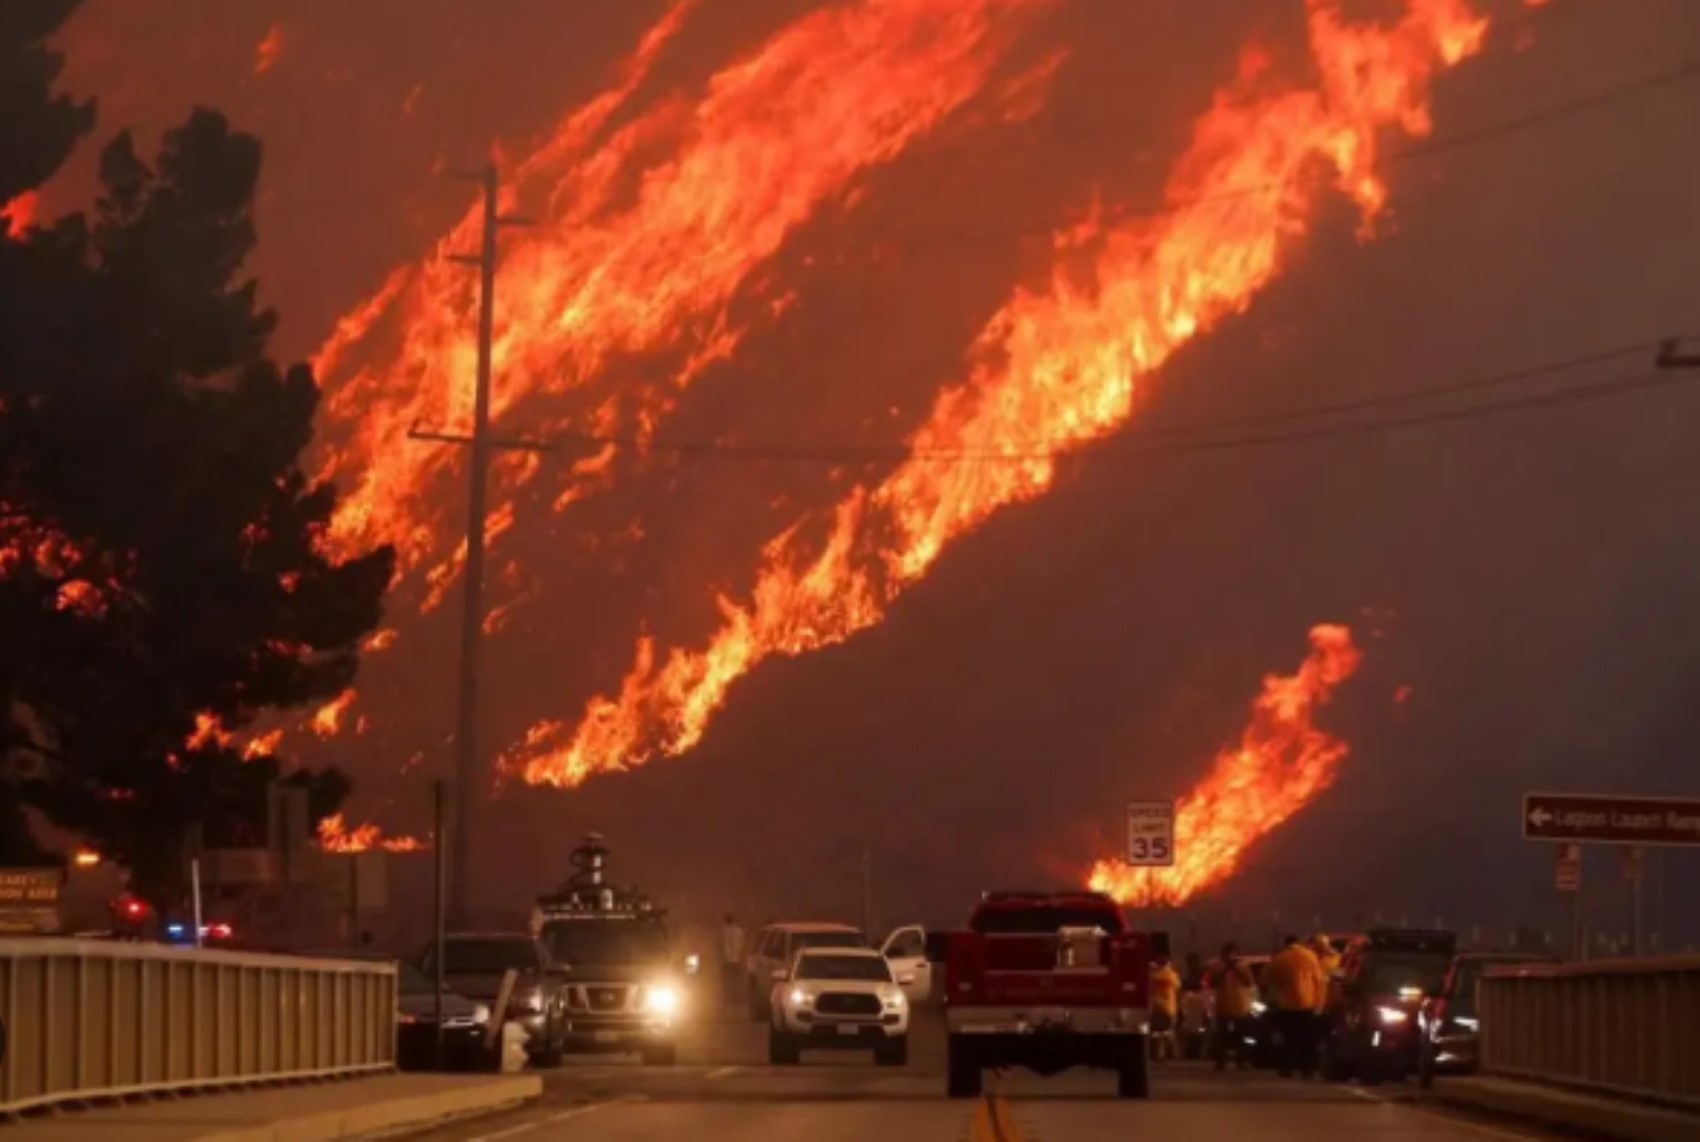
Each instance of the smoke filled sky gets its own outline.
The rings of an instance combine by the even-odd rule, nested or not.
[[[1182,795],[1239,729],[1264,674],[1291,667],[1313,623],[1352,623],[1366,658],[1320,718],[1352,748],[1335,786],[1250,852],[1240,876],[1205,903],[1255,914],[1547,920],[1551,854],[1517,838],[1517,795],[1530,788],[1699,794],[1700,712],[1688,692],[1700,671],[1700,453],[1691,444],[1700,393],[1682,384],[1575,406],[1263,446],[1150,454],[1127,446],[1143,433],[1280,416],[1284,410],[1429,388],[1700,330],[1699,81],[1648,89],[1502,133],[1491,130],[1694,61],[1700,9],[1688,0],[1505,0],[1483,52],[1435,81],[1433,150],[1384,164],[1391,207],[1367,241],[1345,199],[1328,194],[1280,279],[1165,365],[1126,434],[1085,449],[1044,497],[1008,510],[956,544],[878,626],[820,653],[769,662],[740,681],[699,747],[565,792],[507,788],[480,856],[486,869],[536,868],[494,890],[511,902],[555,876],[576,833],[600,827],[658,887],[706,906],[854,908],[858,852],[874,854],[883,914],[950,914],[963,893],[999,883],[1071,879],[1115,844],[1123,800]],[[1303,64],[1302,0],[1054,0],[1034,4],[981,88],[890,161],[870,162],[812,213],[736,291],[734,313],[771,313],[683,394],[660,439],[880,446],[902,442],[1013,288],[1050,282],[1053,233],[1100,202],[1112,212],[1160,203],[1169,167],[1249,43]],[[100,132],[162,130],[199,103],[220,108],[267,145],[255,272],[282,318],[280,350],[304,357],[396,267],[428,254],[468,209],[469,190],[446,175],[498,148],[518,162],[573,108],[601,91],[667,5],[649,0],[363,3],[293,0],[163,6],[143,0],[88,0],[66,35],[67,89],[100,97]],[[715,592],[747,592],[754,552],[802,511],[830,505],[860,473],[823,464],[661,454],[569,514],[525,504],[494,558],[495,603],[514,603],[487,652],[488,737],[501,749],[542,717],[575,722],[591,694],[616,692],[639,632],[696,644],[716,625]],[[415,832],[424,826],[425,778],[449,764],[454,607],[418,617],[421,584],[409,583],[392,604],[402,647],[367,663],[355,709],[368,728],[304,750],[357,776],[356,814]],[[662,51],[622,117],[698,98],[708,77],[815,9],[823,0],[702,0]],[[1600,924],[1621,925],[1617,870],[1598,853],[1588,873]],[[80,204],[94,148],[44,196],[48,213]],[[1527,386],[1324,422],[1335,426],[1539,390]],[[1560,376],[1571,384],[1645,372],[1650,352]],[[614,385],[678,369],[665,352],[616,362]],[[1667,865],[1693,882],[1697,857],[1678,853]],[[1344,4],[1367,17],[1400,4]]]

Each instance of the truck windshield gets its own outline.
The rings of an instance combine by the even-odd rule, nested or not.
[[[1030,908],[989,908],[976,913],[971,925],[974,931],[987,935],[1012,934],[1056,934],[1064,927],[1096,928],[1113,933],[1122,930],[1118,916],[1101,908],[1034,907]]]
[[[1391,995],[1410,990],[1429,992],[1437,990],[1443,981],[1451,959],[1444,954],[1415,952],[1392,952],[1372,955],[1368,961],[1362,982],[1363,990],[1370,995]]]
[[[797,950],[808,948],[860,948],[866,946],[866,940],[859,931],[808,931],[795,934],[793,938],[793,948]]]
[[[883,959],[875,956],[856,956],[810,953],[799,958],[796,975],[797,980],[846,980],[891,982],[890,970]]]
[[[545,922],[541,936],[555,962],[570,967],[576,965],[658,964],[667,961],[669,950],[668,934],[663,924],[654,920],[576,918]]]

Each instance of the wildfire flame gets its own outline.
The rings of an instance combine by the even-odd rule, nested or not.
[[[283,741],[284,732],[280,727],[252,739],[243,746],[242,754],[245,760],[253,760],[274,755]]]
[[[1164,868],[1135,868],[1117,860],[1099,860],[1089,876],[1089,886],[1130,905],[1179,904],[1233,874],[1247,848],[1295,814],[1332,784],[1349,746],[1313,725],[1315,710],[1329,700],[1335,688],[1354,674],[1362,658],[1346,626],[1318,625],[1310,631],[1311,653],[1294,675],[1266,677],[1238,746],[1219,752],[1209,775],[1177,805],[1175,820],[1175,865]]]
[[[343,814],[338,813],[320,820],[317,830],[319,844],[322,851],[334,853],[358,853],[379,849],[390,852],[408,852],[423,851],[429,847],[426,842],[411,836],[384,836],[379,826],[367,822],[349,829]]]
[[[343,692],[336,698],[322,706],[313,714],[309,722],[311,729],[322,738],[335,737],[341,730],[345,716],[357,697],[356,691],[351,688]]]
[[[205,711],[196,715],[194,729],[184,743],[186,748],[193,751],[215,747],[228,747],[234,739],[234,735],[224,729],[218,717]]]
[[[592,698],[577,726],[545,720],[503,758],[529,782],[565,786],[690,748],[700,739],[733,682],[769,656],[798,654],[834,644],[880,621],[888,603],[921,579],[948,545],[1005,507],[1043,495],[1056,477],[1056,454],[1107,436],[1125,424],[1149,379],[1178,348],[1244,308],[1278,273],[1322,193],[1324,172],[1372,223],[1384,208],[1388,191],[1376,172],[1382,130],[1395,127],[1418,137],[1430,132],[1429,93],[1435,74],[1481,49],[1489,24],[1464,0],[1405,0],[1402,17],[1393,25],[1349,23],[1330,0],[1311,0],[1308,27],[1316,77],[1310,85],[1283,84],[1260,53],[1246,52],[1240,72],[1196,123],[1190,146],[1170,172],[1165,215],[1069,231],[1072,262],[1096,255],[1088,275],[1055,273],[1047,291],[1018,290],[977,339],[967,380],[944,390],[910,443],[911,457],[878,485],[854,487],[826,521],[803,521],[767,544],[748,600],[718,599],[724,622],[703,649],[675,648],[663,656],[650,638],[639,640],[634,664],[616,696]],[[827,535],[817,547],[806,540],[825,523]]]
[[[253,74],[257,76],[266,74],[277,64],[285,49],[285,33],[281,24],[274,23],[269,28],[266,34],[256,47]]]
[[[39,195],[33,191],[27,191],[0,205],[0,236],[17,237],[36,222],[39,209]]]
[[[1049,0],[864,0],[807,14],[710,80],[699,101],[667,100],[602,136],[611,116],[631,98],[692,6],[679,3],[644,40],[617,85],[561,122],[554,136],[512,174],[509,198],[537,219],[505,239],[498,291],[493,412],[498,416],[527,399],[527,431],[547,432],[567,415],[559,399],[574,393],[575,418],[613,407],[633,424],[652,429],[696,375],[737,348],[745,333],[732,314],[732,300],[756,270],[825,205],[844,200],[857,173],[894,158],[982,90],[1016,35],[1006,14],[1039,7]],[[317,356],[326,373],[326,430],[332,439],[325,474],[348,488],[330,534],[334,545],[394,541],[406,570],[435,562],[433,598],[460,570],[438,480],[458,469],[458,449],[404,444],[412,424],[454,429],[470,423],[478,278],[447,255],[477,248],[482,214],[472,210],[426,264],[386,283],[377,298],[350,313]],[[615,358],[663,349],[682,350],[689,363],[671,379],[613,385],[602,376]],[[385,316],[394,318],[399,343],[352,376],[339,371],[353,347]],[[503,473],[497,495],[508,496],[538,468]],[[639,190],[630,204],[619,193],[635,177]],[[665,145],[672,157],[651,159]]]

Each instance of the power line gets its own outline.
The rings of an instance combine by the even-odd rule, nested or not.
[[[1658,341],[1579,355],[1559,361],[1446,384],[1272,414],[1143,431],[1124,436],[1121,446],[1100,448],[1100,454],[1172,454],[1334,438],[1492,416],[1512,411],[1564,406],[1700,380],[1700,375],[1667,372],[1634,375],[1422,413],[1248,436],[1213,436],[1227,430],[1244,429],[1411,403],[1543,377],[1658,347]],[[582,444],[679,455],[746,460],[846,464],[918,463],[1021,463],[1062,459],[1092,445],[1091,441],[1072,442],[1052,448],[999,451],[918,450],[902,444],[812,446],[744,444],[710,441],[670,441],[570,432],[563,435]]]
[[[1480,419],[1516,412],[1588,403],[1630,394],[1700,381],[1700,376],[1665,372],[1654,372],[1621,377],[1551,392],[1402,417],[1258,436],[1199,441],[1134,450],[1148,454],[1228,450],[1383,433],[1419,427]]]
[[[1675,86],[1700,78],[1700,61],[1688,61],[1674,67],[1467,132],[1405,146],[1386,155],[1387,163],[1418,161],[1446,152],[1492,142],[1527,130],[1604,107],[1630,97]],[[1280,182],[1270,182],[1146,206],[1105,211],[1104,224],[1172,216],[1190,209],[1271,193],[1282,188]],[[980,231],[926,231],[898,232],[917,234],[920,247],[979,243],[1024,237],[1050,237],[1068,226],[1053,223],[1042,226]],[[1069,136],[1071,142],[1087,136]],[[1107,132],[1097,138],[1116,137]]]
[[[1418,403],[1460,393],[1490,389],[1607,362],[1636,354],[1657,352],[1664,343],[1663,339],[1627,344],[1616,348],[1594,351],[1539,365],[1527,366],[1455,382],[1411,388],[1371,397],[1307,405],[1270,413],[1192,425],[1182,425],[1150,430],[1144,435],[1156,437],[1200,434],[1235,428],[1256,427],[1372,409]]]

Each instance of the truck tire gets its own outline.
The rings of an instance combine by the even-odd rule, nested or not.
[[[642,1053],[642,1060],[645,1066],[652,1066],[671,1067],[676,1065],[677,1059],[677,1049],[675,1044],[669,1043],[645,1048]]]
[[[955,1034],[948,1036],[947,1051],[947,1096],[954,1099],[976,1098],[981,1095],[983,1088],[983,1073],[976,1046],[969,1037]]]
[[[876,1065],[899,1067],[906,1066],[908,1061],[908,1036],[887,1040],[876,1046],[874,1054]]]
[[[793,1037],[776,1029],[771,1029],[769,1037],[769,1065],[780,1066],[798,1065],[800,1059],[800,1048]]]
[[[1149,1049],[1146,1035],[1135,1035],[1122,1049],[1118,1069],[1117,1095],[1120,1099],[1145,1099],[1149,1097]]]

